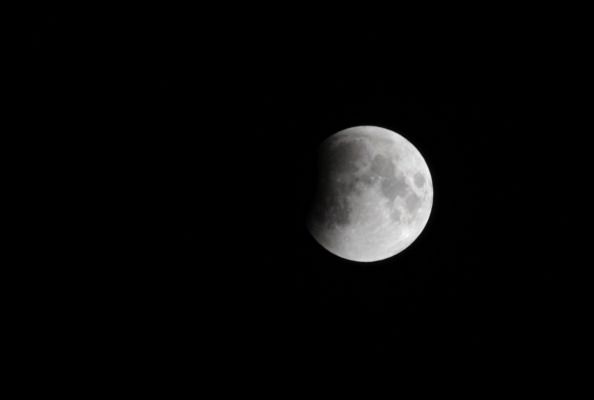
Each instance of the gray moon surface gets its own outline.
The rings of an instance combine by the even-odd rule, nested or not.
[[[386,259],[403,251],[417,239],[427,224],[433,203],[433,185],[429,169],[420,152],[404,137],[390,130],[374,126],[357,126],[340,131],[326,139],[319,147],[318,168],[319,172],[317,190],[307,221],[307,228],[318,243],[330,252],[344,259],[361,262],[371,262]]]

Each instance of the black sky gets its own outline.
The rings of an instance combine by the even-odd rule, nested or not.
[[[397,18],[390,23],[348,24],[339,18],[306,18],[314,13],[289,13],[257,18],[201,13],[188,14],[151,12],[90,21],[54,11],[41,16],[32,30],[31,48],[35,78],[31,92],[42,117],[38,126],[60,125],[57,141],[83,159],[93,159],[92,180],[106,186],[93,197],[99,206],[89,221],[106,218],[99,229],[114,232],[100,241],[104,248],[116,248],[123,256],[110,258],[100,279],[111,295],[101,289],[93,310],[111,306],[110,324],[120,326],[126,345],[148,359],[186,354],[241,362],[251,358],[295,365],[322,359],[445,357],[500,362],[512,356],[518,359],[547,359],[563,353],[564,329],[569,323],[566,271],[574,262],[568,254],[571,203],[565,196],[573,139],[568,132],[566,91],[572,87],[572,41],[550,28],[529,24],[525,18],[495,22],[477,17],[464,24]],[[433,212],[422,236],[399,256],[374,264],[358,264],[334,257],[319,246],[305,230],[304,219],[315,182],[315,147],[327,136],[354,125],[378,125],[401,133],[422,152],[431,170],[435,194]],[[152,357],[140,350],[151,344]]]

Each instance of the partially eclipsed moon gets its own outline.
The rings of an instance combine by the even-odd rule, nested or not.
[[[431,210],[433,199],[432,179],[426,163],[418,150],[406,139],[393,131],[373,126],[359,126],[343,130],[326,139],[320,147],[319,164],[318,191],[307,222],[308,228],[316,241],[333,254],[346,259],[362,262],[378,261],[396,255],[412,244],[426,226]]]

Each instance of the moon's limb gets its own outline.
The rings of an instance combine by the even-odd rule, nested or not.
[[[418,150],[408,141],[396,133],[383,128],[367,126],[344,129],[329,138],[321,145],[319,186],[318,195],[308,222],[309,231],[321,245],[334,254],[350,260],[365,262],[376,261],[393,256],[408,247],[420,234],[426,225],[431,211],[433,196],[432,180],[427,165]]]

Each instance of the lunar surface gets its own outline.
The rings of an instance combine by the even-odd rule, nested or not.
[[[412,244],[422,232],[428,221],[433,201],[433,185],[428,167],[420,152],[406,139],[393,131],[373,126],[359,126],[343,130],[331,136],[322,143],[319,150],[319,171],[317,192],[307,222],[308,229],[317,242],[333,254],[352,261],[365,262],[379,261],[396,255]]]

